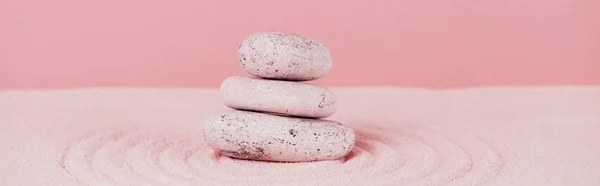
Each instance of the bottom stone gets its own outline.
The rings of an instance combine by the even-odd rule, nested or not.
[[[334,121],[318,119],[297,118],[273,115],[255,112],[235,110],[229,110],[208,118],[204,127],[204,133],[205,139],[210,146],[224,155],[236,158],[243,159],[284,162],[298,162],[313,161],[337,159],[345,156],[351,151],[356,142],[356,137],[353,130]]]

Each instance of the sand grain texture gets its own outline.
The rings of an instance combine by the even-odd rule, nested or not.
[[[338,97],[339,110],[329,118],[356,129],[358,141],[354,150],[343,159],[310,163],[276,163],[256,162],[231,159],[214,152],[202,139],[202,119],[226,108],[220,102],[218,90],[180,89],[86,89],[35,91],[0,91],[0,185],[13,186],[50,185],[317,185],[545,185],[600,186],[600,87],[489,88],[450,90],[387,88],[332,88]]]

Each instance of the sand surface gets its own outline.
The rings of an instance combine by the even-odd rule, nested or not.
[[[224,109],[217,90],[181,89],[80,89],[37,91],[0,91],[0,186],[59,185],[309,185],[507,185],[559,185],[600,186],[600,87],[542,87],[537,88],[487,88],[452,90],[439,90],[384,88],[332,88],[339,100],[339,111],[328,119],[337,120],[355,129],[358,134],[357,147],[344,159],[311,163],[266,163],[231,159],[220,155],[209,148],[201,136],[202,122],[206,116]]]

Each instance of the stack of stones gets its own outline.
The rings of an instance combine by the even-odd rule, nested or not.
[[[326,75],[332,67],[332,59],[329,49],[322,43],[314,39],[294,34],[275,32],[263,32],[253,34],[245,38],[238,51],[238,57],[243,69],[255,77],[230,77],[224,80],[220,87],[220,91],[224,104],[233,109],[222,112],[211,117],[206,121],[204,129],[205,139],[209,145],[223,155],[240,159],[282,162],[301,162],[337,159],[343,157],[349,153],[356,143],[356,138],[353,130],[334,121],[322,119],[333,114],[337,109],[335,94],[325,87],[318,86],[305,83],[306,81],[315,80]]]

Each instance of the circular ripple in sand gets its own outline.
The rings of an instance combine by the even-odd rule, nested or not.
[[[500,172],[503,167],[503,159],[498,151],[483,140],[476,137],[457,133],[437,131],[430,128],[404,128],[400,130],[357,129],[358,139],[356,147],[347,157],[338,160],[304,163],[276,163],[239,160],[220,155],[203,142],[202,136],[168,136],[158,133],[142,133],[138,131],[116,131],[104,133],[90,133],[70,143],[58,163],[68,175],[85,185],[258,185],[409,185],[479,185],[493,180]]]

